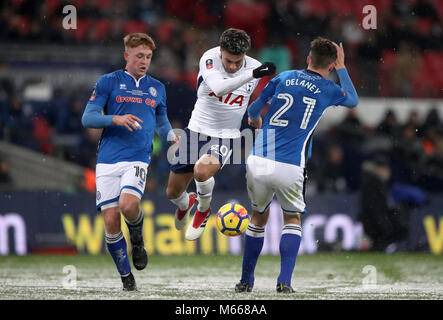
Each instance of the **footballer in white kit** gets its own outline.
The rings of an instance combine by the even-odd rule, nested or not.
[[[240,128],[243,116],[247,109],[250,97],[261,77],[275,73],[275,65],[269,62],[261,63],[245,54],[250,46],[250,38],[243,30],[230,28],[223,32],[220,38],[219,46],[206,51],[200,59],[198,79],[197,100],[188,125],[180,139],[180,143],[171,167],[167,190],[167,197],[178,207],[175,216],[175,225],[178,230],[183,229],[187,224],[190,212],[198,199],[198,206],[192,221],[187,228],[186,235],[186,240],[196,240],[203,232],[210,213],[210,204],[215,181],[213,176],[231,157],[234,140],[240,138]],[[195,181],[197,193],[188,194],[186,190],[193,177]]]
[[[228,73],[223,66],[220,50],[220,47],[215,47],[205,52],[200,60],[199,66],[197,99],[187,128],[192,131],[204,134],[208,136],[222,138],[239,138],[241,123],[249,102],[250,97],[260,79],[253,78],[251,71],[261,65],[258,61],[246,55],[244,58],[242,67],[235,73]],[[222,82],[227,79],[231,82],[228,86]]]

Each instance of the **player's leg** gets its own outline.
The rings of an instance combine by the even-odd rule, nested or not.
[[[256,265],[264,243],[265,226],[269,216],[269,207],[274,195],[272,188],[268,186],[270,175],[263,175],[262,165],[266,160],[253,156],[249,156],[247,162],[246,173],[247,187],[249,199],[251,200],[252,212],[251,220],[245,233],[245,242],[242,267],[242,276],[240,281],[235,288],[236,292],[251,292],[254,282],[254,273]]]
[[[236,285],[235,290],[237,292],[248,292],[252,291],[255,279],[254,276],[255,268],[264,243],[264,238],[265,228],[269,215],[269,207],[262,213],[256,210],[252,210],[252,214],[251,219],[245,234],[244,250],[242,266],[242,274],[240,282]]]
[[[198,204],[197,209],[194,215],[191,223],[188,227],[186,233],[186,240],[196,240],[203,233],[207,220],[210,215],[210,204],[212,200],[212,194],[215,184],[214,174],[221,168],[221,163],[215,156],[208,154],[204,154],[197,162],[194,167],[194,178],[196,185]]]
[[[294,292],[291,286],[291,281],[301,241],[301,221],[299,213],[293,214],[283,213],[284,223],[279,247],[281,259],[281,270],[277,280],[277,292],[290,293]]]
[[[189,193],[186,191],[193,177],[193,172],[177,173],[171,170],[170,173],[166,193],[168,199],[178,207],[175,213],[175,226],[177,230],[181,230],[185,227],[188,222],[190,213],[196,201],[196,193]]]
[[[174,163],[171,163],[170,172],[166,193],[168,199],[177,206],[175,214],[175,226],[177,230],[181,230],[188,224],[190,212],[193,208],[196,201],[196,193],[189,193],[186,191],[193,177],[194,164],[198,161],[198,152],[194,152],[195,137],[198,137],[198,133],[192,132],[186,127],[184,131],[185,134],[180,138],[179,145],[175,153]]]
[[[140,199],[136,196],[127,192],[130,191],[126,188],[122,190],[119,201],[119,205],[130,234],[130,239],[134,255],[134,247],[144,247],[143,234],[143,230],[144,214],[141,208],[140,203]],[[136,269],[140,270],[140,266],[136,265]]]
[[[131,291],[136,290],[136,286],[134,278],[131,272],[131,268],[128,256],[126,241],[121,230],[121,219],[119,207],[108,207],[107,209],[103,209],[102,212],[104,218],[105,230],[105,240],[108,251],[112,257],[123,282],[123,289],[126,291]]]
[[[96,206],[103,214],[105,230],[105,241],[109,252],[113,259],[122,280],[124,290],[136,290],[135,281],[131,272],[131,268],[128,257],[126,241],[121,230],[121,219],[120,210],[118,206],[119,194],[119,185],[120,179],[118,166],[103,164],[97,164],[96,171],[96,185],[97,189],[96,202]]]
[[[130,234],[130,240],[132,248],[132,259],[134,266],[137,270],[141,270],[145,268],[148,263],[148,256],[144,246],[143,233],[144,214],[141,208],[140,202],[144,192],[147,175],[148,164],[141,162],[132,162],[124,165],[123,172],[120,183],[120,188],[119,207],[123,215]]]
[[[235,144],[233,139],[222,139],[211,137],[206,137],[209,141],[199,145],[199,151],[200,157],[194,167],[194,178],[196,185],[198,200],[198,207],[191,223],[186,232],[186,240],[196,240],[203,232],[211,212],[210,204],[212,200],[212,193],[215,185],[215,181],[214,177],[215,173],[223,168],[224,164],[228,163],[231,158],[233,153],[232,149]],[[204,151],[206,154],[201,155]]]
[[[276,190],[276,196],[283,210],[283,224],[282,233],[279,246],[281,259],[281,270],[277,280],[277,292],[288,293],[294,292],[291,286],[291,281],[293,272],[301,241],[302,232],[300,215],[305,212],[305,187],[307,179],[306,174],[306,170],[297,166],[281,164],[278,171],[279,186]]]

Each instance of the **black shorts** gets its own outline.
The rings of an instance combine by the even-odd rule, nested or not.
[[[180,137],[179,147],[175,153],[175,157],[171,161],[170,170],[176,173],[184,173],[193,172],[195,163],[199,160],[199,158],[205,154],[210,154],[216,157],[219,161],[221,165],[221,169],[232,158],[234,144],[241,141],[240,139],[218,138],[209,136],[189,130],[187,127],[183,130],[185,134]]]

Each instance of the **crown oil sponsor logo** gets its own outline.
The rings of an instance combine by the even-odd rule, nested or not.
[[[141,98],[134,97],[122,96],[118,95],[116,98],[116,101],[119,103],[127,102],[138,103],[143,103],[143,99]]]
[[[156,106],[156,100],[148,98],[147,97],[144,101],[142,98],[136,97],[126,96],[122,96],[118,95],[117,97],[116,95],[116,102],[119,103],[137,103],[141,104],[144,103],[149,106],[154,107]]]

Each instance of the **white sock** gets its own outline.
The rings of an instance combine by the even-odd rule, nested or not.
[[[202,212],[206,211],[209,207],[212,199],[212,192],[214,188],[215,184],[215,180],[213,176],[207,180],[206,181],[200,182],[194,179],[196,184],[196,188],[199,202],[198,205],[197,209],[201,212]]]
[[[245,234],[251,237],[258,238],[263,238],[265,234],[265,227],[258,227],[253,224],[250,222],[246,231]]]
[[[282,235],[285,234],[293,234],[297,235],[301,237],[302,235],[302,229],[300,225],[294,224],[284,224],[282,230]]]
[[[170,199],[170,201],[174,203],[180,210],[185,210],[188,208],[189,202],[189,195],[185,190],[182,194],[182,195],[175,199]]]

